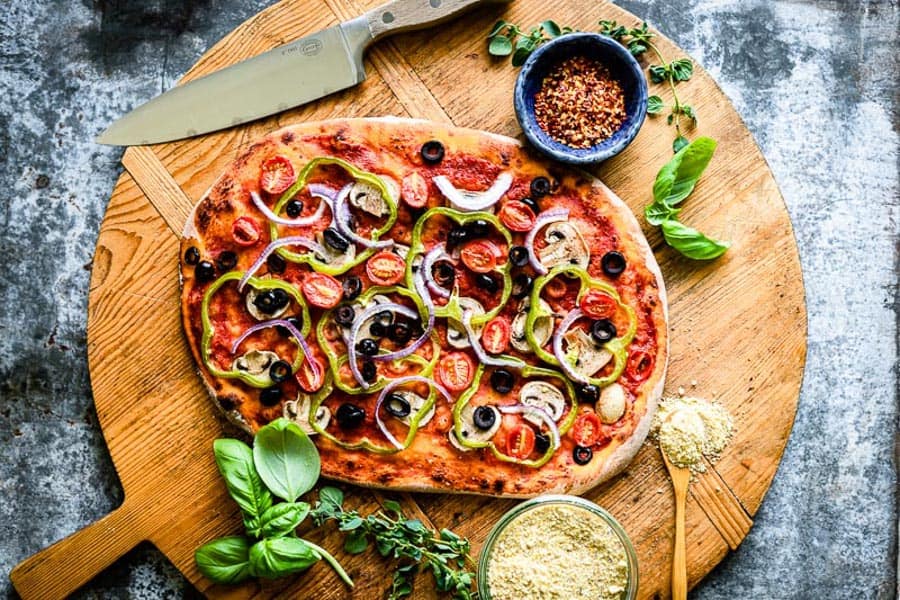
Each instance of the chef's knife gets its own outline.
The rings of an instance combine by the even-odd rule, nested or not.
[[[359,17],[313,34],[174,88],[138,107],[115,122],[96,139],[99,143],[115,145],[151,144],[185,138],[237,125],[288,109],[358,84],[364,80],[363,53],[368,45],[385,35],[429,26],[451,18],[470,8],[491,2],[506,2],[511,0],[394,0]]]

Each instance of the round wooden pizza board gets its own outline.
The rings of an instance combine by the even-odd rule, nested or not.
[[[517,69],[487,55],[485,34],[498,17],[530,25],[551,16],[542,0],[518,0],[509,6],[490,5],[440,28],[388,38],[367,53],[368,79],[360,86],[252,124],[185,141],[128,149],[101,230],[93,263],[88,320],[89,358],[96,410],[126,496],[121,508],[18,565],[10,577],[23,598],[58,598],[76,589],[141,541],[150,540],[206,595],[218,597],[380,598],[390,586],[390,565],[372,552],[350,557],[341,551],[342,536],[331,527],[308,536],[338,555],[357,585],[348,590],[323,563],[300,576],[227,588],[213,585],[199,575],[193,560],[193,549],[212,538],[242,530],[236,505],[228,498],[213,461],[212,442],[217,437],[238,435],[217,413],[202,386],[182,334],[179,311],[178,239],[190,208],[231,161],[256,139],[279,127],[298,122],[350,116],[410,116],[521,137],[513,112],[512,91]],[[662,269],[670,297],[671,357],[666,391],[719,399],[734,415],[738,434],[717,465],[693,483],[687,506],[687,564],[689,585],[693,586],[743,540],[776,471],[795,415],[806,350],[806,315],[800,266],[790,220],[773,177],[746,127],[716,83],[700,68],[679,90],[701,116],[699,127],[688,135],[708,135],[720,141],[716,156],[682,212],[682,220],[734,245],[721,259],[707,263],[687,260],[663,244],[659,232],[640,219]],[[674,496],[658,450],[647,443],[623,475],[585,495],[618,517],[638,549],[641,597],[668,597],[674,524]],[[186,81],[362,13],[381,3],[377,0],[284,0],[247,21],[215,46],[184,76]],[[594,171],[639,215],[650,198],[655,173],[671,156],[672,129],[660,118],[648,120],[632,146]],[[471,539],[476,553],[494,522],[517,501],[453,495],[400,494],[406,511],[433,526],[450,528]],[[630,25],[640,20],[606,1],[585,10],[581,0],[554,3],[552,17],[581,30],[594,30],[601,17]],[[369,513],[387,494],[348,487],[348,502]],[[432,583],[421,578],[414,597],[434,597]],[[668,57],[684,54],[662,36],[658,44]],[[661,85],[652,92],[668,97]]]

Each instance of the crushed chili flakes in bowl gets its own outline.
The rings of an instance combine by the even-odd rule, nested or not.
[[[625,96],[622,86],[599,61],[582,56],[573,56],[559,63],[548,72],[534,98],[534,110],[537,124],[554,140],[574,148],[589,148],[612,136],[621,126],[626,119]]]

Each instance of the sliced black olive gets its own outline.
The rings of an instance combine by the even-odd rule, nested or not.
[[[375,356],[378,352],[378,343],[374,339],[366,338],[357,343],[357,351],[361,354],[365,356]]]
[[[626,267],[626,259],[620,252],[614,251],[610,251],[603,255],[601,262],[602,269],[605,274],[615,278],[624,271]]]
[[[335,320],[338,324],[346,327],[351,325],[355,319],[356,313],[352,306],[345,304],[340,306],[335,310],[334,317]]]
[[[387,335],[388,331],[386,327],[376,320],[371,323],[369,327],[370,334],[374,336],[379,338],[383,337]]]
[[[497,369],[491,374],[490,381],[492,388],[499,393],[506,394],[510,392],[515,382],[515,377],[509,370],[503,369]]]
[[[423,160],[429,164],[438,164],[444,157],[445,152],[443,144],[437,140],[431,140],[422,145],[420,152]]]
[[[541,432],[537,432],[535,436],[535,450],[540,454],[545,454],[550,447],[551,441],[549,436]]]
[[[335,229],[330,227],[323,231],[323,238],[326,244],[340,252],[345,252],[349,247],[349,241]]]
[[[585,465],[591,461],[593,456],[593,452],[591,448],[579,445],[574,448],[573,453],[573,457],[575,462],[580,465]]]
[[[216,260],[216,265],[220,271],[228,271],[234,268],[237,264],[237,255],[232,251],[227,251],[227,250],[220,253]]]
[[[550,193],[552,185],[549,179],[540,175],[531,181],[530,188],[531,194],[537,198],[541,198]]]
[[[598,387],[592,384],[585,384],[577,387],[577,396],[580,401],[590,403],[595,403],[599,400],[600,391]]]
[[[262,404],[266,406],[274,406],[280,402],[282,394],[281,389],[277,387],[269,387],[261,391],[259,397]]]
[[[288,217],[293,219],[298,217],[301,215],[304,206],[302,201],[295,199],[291,199],[285,206],[285,211]]]
[[[275,310],[279,310],[287,306],[291,299],[287,292],[278,288],[276,288],[271,290],[273,298]]]
[[[453,227],[448,234],[446,245],[448,251],[465,242],[471,239],[469,231],[465,228],[461,227]]]
[[[516,267],[522,267],[528,264],[529,258],[528,252],[526,248],[522,246],[513,246],[509,251],[509,260],[512,265]]]
[[[253,300],[254,306],[262,312],[267,314],[275,312],[275,299],[274,290],[266,290],[257,294]]]
[[[470,239],[487,237],[491,230],[491,226],[489,222],[483,219],[479,219],[469,223],[465,227],[468,233]]]
[[[479,429],[485,431],[490,429],[495,425],[496,415],[494,409],[488,406],[478,406],[473,413],[473,421],[475,426]]]
[[[377,378],[377,369],[375,363],[372,361],[366,361],[362,363],[360,371],[365,381],[370,383],[375,381]]]
[[[527,206],[537,215],[540,211],[540,207],[537,201],[530,197],[523,197],[520,201]]]
[[[437,284],[443,287],[448,287],[453,283],[455,276],[455,270],[448,262],[439,262],[434,266],[432,274]]]
[[[269,369],[269,375],[272,381],[276,383],[280,383],[286,380],[292,374],[292,368],[290,364],[285,361],[279,360],[273,362]]]
[[[512,287],[512,296],[517,299],[521,299],[530,294],[534,280],[526,274],[520,273],[513,278]]]
[[[184,260],[186,264],[191,265],[195,265],[199,262],[200,258],[200,252],[196,247],[192,246],[185,251]]]
[[[283,273],[286,268],[286,260],[276,253],[272,253],[267,257],[266,261],[269,271],[275,273]]]
[[[336,417],[339,427],[346,429],[350,429],[355,428],[362,424],[365,419],[366,413],[364,409],[353,404],[349,403],[344,403],[339,406],[336,412]]]
[[[604,344],[616,337],[617,331],[613,323],[608,319],[599,319],[593,323],[591,333],[594,340],[599,344]]]
[[[402,418],[408,416],[411,411],[410,405],[403,395],[397,392],[390,393],[385,401],[385,407],[388,412],[395,417]]]
[[[385,327],[391,325],[393,321],[393,314],[390,310],[380,311],[381,312],[376,313],[374,320],[378,323]]]
[[[496,293],[499,289],[499,283],[495,278],[488,274],[478,274],[475,278],[475,285],[480,288],[492,293]]]
[[[199,282],[205,282],[212,281],[215,277],[215,268],[211,262],[207,261],[200,261],[195,267],[195,276]]]
[[[298,316],[294,316],[286,319],[294,328],[300,331],[302,324],[302,319]],[[284,336],[292,336],[290,330],[283,326],[279,325],[275,327],[278,333]]]
[[[390,328],[388,334],[390,340],[400,345],[405,344],[412,338],[412,328],[407,323],[401,322],[396,322]]]
[[[352,300],[359,296],[362,290],[362,283],[359,277],[351,276],[343,280],[342,287],[344,298],[348,300]]]

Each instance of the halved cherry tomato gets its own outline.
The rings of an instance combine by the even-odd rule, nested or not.
[[[536,438],[533,428],[523,424],[518,424],[507,434],[506,441],[507,455],[515,458],[522,459],[527,457],[531,454],[535,446]]]
[[[301,287],[303,293],[309,303],[314,306],[327,309],[332,308],[340,302],[343,292],[341,284],[337,279],[326,274],[311,272],[305,277]]]
[[[543,289],[549,298],[558,299],[565,297],[568,290],[566,283],[559,277],[555,277],[546,283]]]
[[[625,372],[625,376],[631,381],[635,383],[641,382],[648,378],[653,371],[654,359],[650,354],[644,351],[638,351],[630,354],[627,360]]]
[[[592,412],[585,412],[578,416],[572,427],[572,433],[574,441],[579,445],[584,446],[591,446],[599,440],[602,434],[601,429],[601,421],[597,414]]]
[[[401,190],[401,197],[411,208],[419,208],[424,207],[427,203],[429,194],[428,185],[425,179],[418,172],[413,172],[402,179]]]
[[[467,388],[472,381],[475,369],[472,359],[467,354],[460,352],[453,352],[441,359],[438,365],[438,377],[447,389],[451,391],[458,392]]]
[[[254,245],[259,241],[260,235],[260,227],[256,220],[247,216],[241,216],[232,223],[232,236],[234,241],[241,246],[250,246]]]
[[[480,240],[468,242],[460,251],[460,257],[465,266],[477,273],[486,273],[494,270],[497,264],[497,256],[499,252],[498,248],[492,242]]]
[[[509,343],[511,327],[509,319],[503,316],[497,316],[488,322],[483,328],[481,340],[483,348],[489,353],[494,354],[498,354],[506,351]]]
[[[297,179],[291,162],[285,157],[280,155],[268,159],[262,164],[259,182],[262,189],[271,194],[279,194],[285,191]]]
[[[324,382],[324,368],[321,361],[314,357],[308,357],[308,359],[304,359],[295,376],[295,378],[300,388],[309,393],[315,392],[321,388]],[[314,376],[309,360],[315,362],[318,373],[318,377]]]
[[[597,289],[590,289],[581,300],[580,305],[581,310],[589,317],[593,319],[608,319],[614,316],[618,307],[616,300],[609,295]]]
[[[370,280],[375,284],[385,286],[392,285],[399,282],[403,277],[406,265],[403,259],[399,256],[389,251],[381,251],[368,259],[366,266],[366,272]]]
[[[531,230],[535,223],[536,218],[532,208],[520,201],[512,200],[504,203],[499,212],[499,217],[502,223],[510,230],[520,232],[526,232]]]

